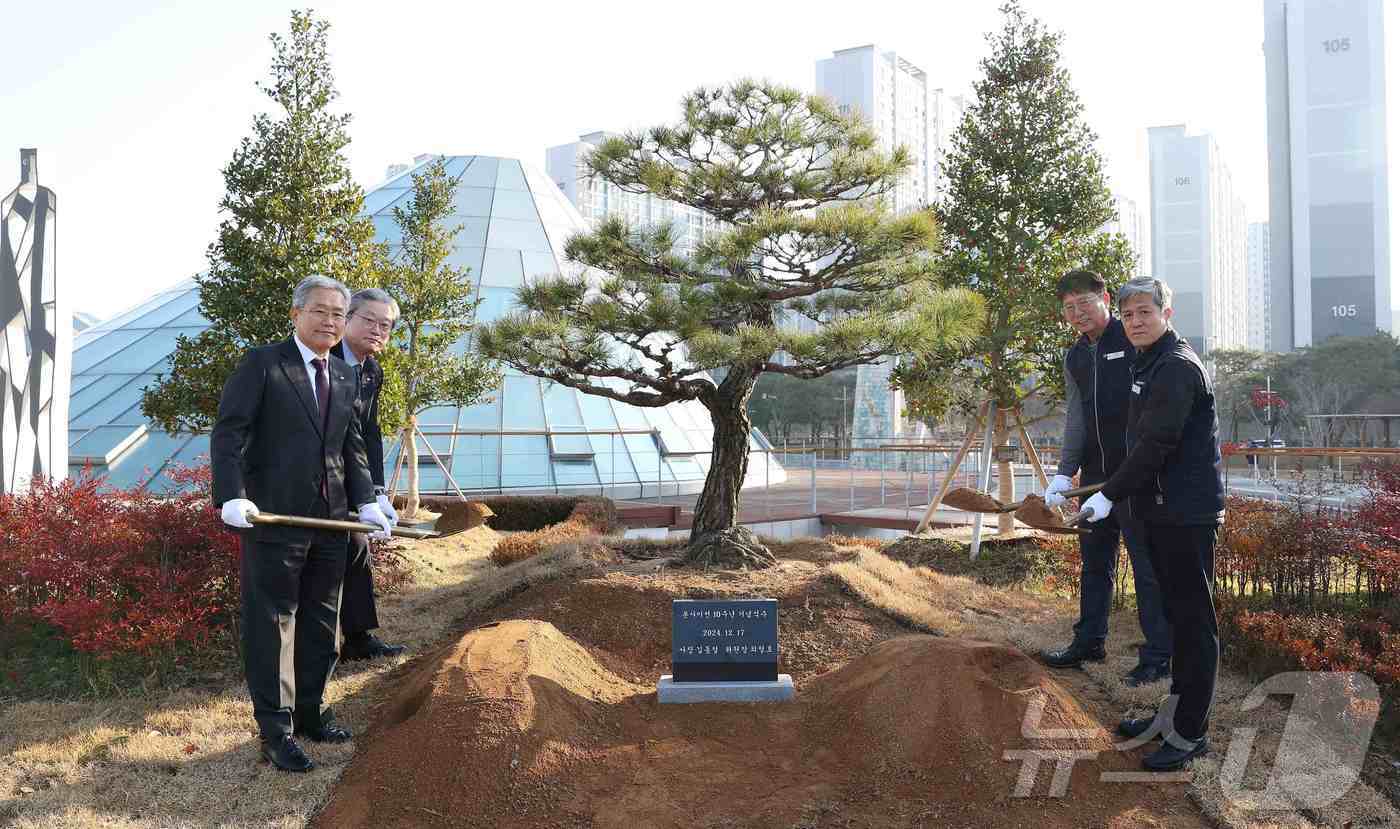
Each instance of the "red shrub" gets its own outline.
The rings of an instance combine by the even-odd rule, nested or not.
[[[129,652],[152,654],[182,644],[199,645],[229,625],[238,605],[238,546],[236,536],[224,529],[208,498],[209,470],[205,467],[167,473],[185,489],[167,498],[140,491],[98,491],[102,481],[86,477],[76,480],[36,482],[27,493],[0,497],[0,536],[6,540],[5,556],[0,557],[0,620],[26,616],[48,622],[63,631],[77,649],[101,656]]]

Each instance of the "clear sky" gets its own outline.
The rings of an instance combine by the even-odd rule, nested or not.
[[[722,83],[746,74],[813,89],[816,61],[841,48],[876,42],[925,69],[933,85],[967,92],[998,16],[996,1],[864,2],[545,3],[526,0],[454,2],[326,2],[313,8],[332,22],[330,40],[342,110],[354,114],[348,156],[358,182],[369,187],[380,181],[387,165],[423,152],[514,156],[544,167],[544,149],[597,129],[617,130],[675,120],[681,95],[699,85]],[[17,181],[19,147],[39,147],[40,180],[58,193],[60,278],[78,291],[74,309],[105,317],[200,270],[217,226],[222,167],[266,100],[254,89],[270,62],[269,32],[286,30],[291,4],[269,0],[212,3],[201,0],[125,0],[109,3],[51,0],[47,3],[9,2],[3,12],[7,57],[0,79],[0,191]],[[1066,35],[1063,55],[1107,159],[1112,188],[1148,206],[1147,126],[1178,123],[1214,134],[1252,221],[1267,218],[1267,172],[1262,0],[1026,0],[1027,8]],[[1400,189],[1400,70],[1400,3],[1386,5],[1390,190]],[[1392,271],[1400,267],[1400,222],[1392,196]]]

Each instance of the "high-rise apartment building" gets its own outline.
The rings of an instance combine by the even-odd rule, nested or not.
[[[546,154],[546,172],[593,229],[608,216],[620,216],[634,227],[647,227],[669,222],[676,233],[676,250],[682,253],[691,253],[698,243],[721,228],[723,224],[701,210],[644,193],[628,192],[592,174],[584,162],[585,154],[610,135],[600,131],[580,136],[578,141],[549,148]]]
[[[1149,128],[1151,204],[1152,275],[1164,280],[1173,289],[1174,327],[1204,358],[1212,349],[1243,347],[1246,336],[1246,229],[1244,204],[1234,194],[1231,178],[1214,139],[1208,134],[1188,135],[1183,124]]]
[[[925,208],[943,193],[942,154],[947,149],[968,104],[962,96],[951,95],[930,86],[925,72],[895,52],[868,45],[840,50],[816,62],[816,92],[834,100],[844,114],[858,114],[869,122],[883,150],[888,152],[901,145],[909,151],[912,161],[910,172],[888,196],[889,206],[898,213]],[[903,431],[902,394],[888,387],[893,358],[878,364],[858,367],[852,434],[857,438],[898,435]]]
[[[1391,287],[1386,152],[1384,43],[1381,0],[1264,0],[1269,151],[1272,320],[1273,349],[1286,350],[1310,345],[1335,335],[1358,336],[1392,328],[1400,298]]]
[[[1249,223],[1247,235],[1247,297],[1246,308],[1247,328],[1246,347],[1258,351],[1274,350],[1271,344],[1270,238],[1269,222]]]
[[[1134,253],[1134,275],[1144,274],[1147,252],[1145,218],[1139,210],[1136,201],[1121,194],[1113,194],[1113,201],[1115,216],[1100,229],[1105,232],[1122,234],[1128,241]]]

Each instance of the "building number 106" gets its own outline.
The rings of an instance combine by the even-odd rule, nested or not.
[[[1324,50],[1329,54],[1335,54],[1350,50],[1351,42],[1349,37],[1342,37],[1323,41]]]
[[[1333,314],[1334,318],[1355,317],[1358,315],[1356,304],[1349,304],[1345,305],[1335,305],[1330,307]]]

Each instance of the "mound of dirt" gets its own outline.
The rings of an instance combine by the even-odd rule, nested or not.
[[[684,573],[596,578],[540,586],[490,613],[501,620],[471,630],[458,642],[422,659],[386,703],[316,825],[326,827],[466,826],[481,827],[811,827],[1202,825],[1180,786],[1104,785],[1099,771],[1136,769],[1136,757],[1112,751],[1109,737],[1092,717],[1034,661],[1003,645],[907,634],[881,614],[847,598],[813,564],[785,562],[776,568],[739,577]],[[677,596],[769,595],[779,599],[782,665],[798,682],[798,701],[785,704],[658,705],[653,686],[669,655],[669,601]],[[1086,739],[1055,741],[1052,747],[1100,753],[1075,765],[1066,799],[1012,797],[1022,763],[1004,758],[1005,751],[1048,747],[1023,733],[1023,720],[1032,702],[1045,708],[1038,729],[1085,729]],[[1034,793],[1045,794],[1053,762],[1042,767]]]

